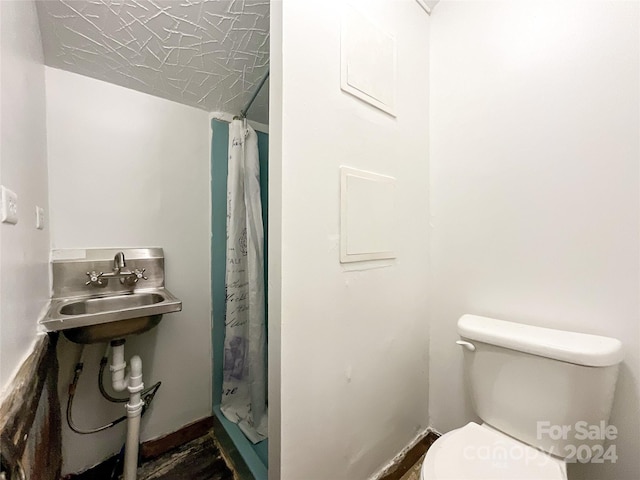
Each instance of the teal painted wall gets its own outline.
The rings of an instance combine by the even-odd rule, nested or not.
[[[226,200],[228,167],[227,163],[228,151],[228,137],[229,123],[212,119],[211,176],[212,227],[211,250],[212,319],[213,371],[213,405],[219,405],[222,393],[222,375],[224,340],[225,328],[224,324],[225,304],[226,232],[226,226],[227,204]],[[266,233],[268,229],[268,134],[257,132],[258,140],[262,212],[265,235],[265,299],[267,292],[267,255],[268,239]]]
[[[212,339],[213,361],[213,404],[217,405],[221,402],[223,374],[222,367],[224,342],[225,284],[226,244],[226,191],[228,168],[227,162],[228,150],[228,123],[212,120],[211,171],[211,194],[212,210],[211,265],[212,311]]]

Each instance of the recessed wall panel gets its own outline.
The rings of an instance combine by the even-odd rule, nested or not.
[[[394,116],[396,115],[396,38],[381,29],[360,13],[349,7],[344,7],[341,36],[341,86],[342,90]]]
[[[396,180],[392,177],[341,166],[341,263],[380,259],[396,258],[394,243],[396,211]]]

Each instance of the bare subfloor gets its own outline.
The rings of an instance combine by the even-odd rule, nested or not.
[[[420,480],[420,472],[425,456],[426,455],[422,455],[418,461],[401,477],[401,480]]]
[[[233,480],[234,476],[228,467],[214,441],[212,432],[199,438],[184,444],[160,456],[142,463],[137,472],[137,480]],[[122,459],[115,455],[110,459],[91,469],[82,473],[65,477],[70,480],[122,480]]]
[[[212,434],[208,434],[181,446],[157,458],[144,463],[138,470],[138,480],[233,480],[233,474],[226,464],[214,442]]]

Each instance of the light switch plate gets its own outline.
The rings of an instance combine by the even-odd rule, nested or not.
[[[16,224],[18,221],[18,198],[16,193],[3,186],[0,186],[0,221],[3,223]]]
[[[43,230],[45,221],[44,214],[44,210],[42,207],[36,206],[36,228],[39,230]]]

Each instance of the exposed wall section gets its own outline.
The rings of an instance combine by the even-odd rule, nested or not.
[[[142,335],[128,339],[125,348],[127,358],[138,353],[142,358],[145,385],[161,380],[162,385],[151,408],[142,420],[141,441],[177,430],[187,423],[211,415],[211,314],[209,252],[210,231],[209,172],[209,121],[207,112],[93,79],[51,68],[46,68],[48,137],[51,203],[54,213],[51,219],[53,248],[159,246],[164,249],[166,285],[183,303],[183,312],[166,315],[158,327]],[[96,345],[85,348],[85,370],[79,384],[74,407],[74,421],[84,427],[95,427],[122,415],[122,405],[107,405],[98,392],[96,383],[97,367],[105,345]],[[124,440],[124,424],[87,438],[73,433],[63,425],[63,473],[80,471],[119,451]],[[62,401],[66,403],[66,391],[79,348],[62,338],[59,346],[61,369],[59,389]]]
[[[60,407],[57,391],[58,367],[56,352],[57,334],[51,335],[39,335],[34,345],[34,349],[20,367],[15,377],[8,386],[7,394],[0,404],[0,453],[3,459],[3,468],[5,463],[19,475],[19,469],[23,469],[26,477],[41,480],[56,480],[60,478],[61,462]]]
[[[433,268],[430,360],[430,413],[432,426],[444,433],[475,418],[462,379],[462,353],[455,343],[457,318],[466,313],[619,338],[624,343],[625,359],[621,369],[611,422],[620,430],[615,443],[619,459],[615,464],[570,466],[570,475],[580,479],[637,480],[640,467],[639,253],[640,143],[639,6],[637,2],[546,2],[460,2],[440,2],[432,14],[431,51],[431,263]]]
[[[280,384],[279,397],[270,397],[270,423],[281,421],[270,432],[270,468],[280,468],[280,478],[313,480],[370,478],[427,427],[428,304],[427,300],[428,242],[428,63],[429,17],[416,1],[353,2],[355,9],[397,40],[396,118],[340,90],[340,28],[344,1],[308,2],[284,0],[270,13],[282,17],[272,22],[273,51],[282,51],[272,65],[272,106],[281,101],[281,110],[272,107],[270,123],[270,220],[270,259],[282,264],[270,269],[270,360],[270,393]],[[339,264],[340,164],[397,178],[397,258],[371,270],[355,270]],[[281,364],[276,348],[281,345]]]
[[[35,229],[35,207],[40,206],[49,214],[47,190],[47,167],[44,70],[42,49],[35,4],[30,1],[8,1],[0,1],[0,66],[1,70],[0,115],[0,182],[18,195],[18,221],[16,225],[0,224],[0,391],[4,388],[22,362],[30,352],[36,336],[38,318],[49,297],[48,261],[49,257],[49,229],[46,220],[44,230]]]

